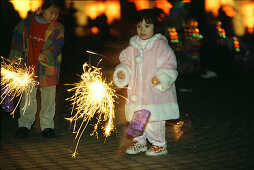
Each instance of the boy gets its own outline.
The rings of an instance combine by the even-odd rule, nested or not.
[[[20,107],[20,117],[18,120],[18,130],[15,136],[22,139],[28,138],[31,127],[35,120],[35,116],[37,108],[36,93],[37,89],[39,89],[41,93],[41,108],[39,118],[40,116],[40,126],[44,137],[49,138],[55,137],[54,128],[55,103],[56,91],[56,86],[58,83],[62,55],[61,51],[64,43],[64,26],[57,21],[60,11],[61,1],[55,0],[45,0],[39,10],[39,14],[29,16],[25,19],[19,22],[14,31],[10,55],[11,59],[23,58],[22,62],[28,66],[34,66],[34,71],[36,75],[36,79],[39,83],[38,87],[33,89],[30,95],[30,103],[24,111],[22,109],[27,99],[23,95]]]

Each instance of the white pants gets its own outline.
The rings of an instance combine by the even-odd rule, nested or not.
[[[165,136],[165,125],[166,121],[155,121],[157,122],[152,122],[148,123],[142,136],[140,136],[136,137],[132,140],[135,141],[142,145],[146,145],[147,143],[146,139],[153,145],[161,146],[166,147],[167,145],[166,139]]]
[[[41,107],[39,116],[40,120],[40,125],[42,132],[45,128],[49,128],[54,129],[54,124],[55,106],[56,90],[56,86],[51,86],[47,87],[40,87],[39,89],[41,93]],[[35,120],[35,115],[37,110],[37,106],[36,93],[38,88],[34,88],[30,94],[30,105],[27,106],[25,110],[22,110],[25,104],[26,99],[26,95],[23,96],[21,101],[20,108],[20,117],[18,120],[18,126],[21,127],[26,127],[30,129]]]

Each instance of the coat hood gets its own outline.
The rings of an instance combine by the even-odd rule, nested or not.
[[[168,42],[166,38],[166,37],[161,34],[157,33],[159,34],[156,34],[152,37],[149,39],[144,48],[142,48],[142,45],[140,43],[141,40],[137,35],[133,36],[130,40],[130,45],[138,50],[139,54],[135,59],[137,63],[142,63],[143,61],[143,51],[152,47],[154,43],[158,42],[163,41],[167,44]]]
[[[157,34],[156,34],[148,40],[148,41],[145,47],[143,48],[146,49],[151,48],[154,42],[161,41],[165,41],[163,42],[168,43],[167,39],[166,38],[166,37],[159,33]],[[140,44],[139,43],[140,38],[137,35],[133,36],[130,40],[130,45],[137,49],[142,48]]]

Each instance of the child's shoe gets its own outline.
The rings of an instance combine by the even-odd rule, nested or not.
[[[129,154],[136,154],[140,152],[143,152],[147,151],[147,146],[145,145],[141,145],[137,143],[134,143],[126,149],[126,153]]]
[[[148,151],[146,151],[146,155],[150,156],[154,156],[165,155],[167,154],[167,148],[162,146],[160,146],[152,145]]]

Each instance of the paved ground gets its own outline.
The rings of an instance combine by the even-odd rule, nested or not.
[[[57,137],[53,139],[44,139],[41,135],[37,116],[36,122],[28,139],[24,140],[13,138],[17,127],[18,112],[13,119],[8,113],[1,112],[1,138],[0,169],[99,169],[185,169],[226,169],[230,170],[239,169],[249,170],[254,169],[254,116],[252,107],[253,103],[253,84],[251,84],[249,79],[243,76],[237,77],[228,77],[213,79],[201,79],[197,77],[189,77],[179,76],[176,83],[181,115],[181,120],[185,123],[181,130],[178,130],[177,125],[171,122],[167,122],[168,155],[156,157],[149,157],[142,153],[135,155],[128,155],[124,154],[123,149],[129,142],[124,136],[125,123],[123,115],[123,99],[118,99],[119,103],[116,103],[116,128],[112,135],[105,140],[101,132],[98,138],[89,135],[91,128],[87,128],[78,148],[78,155],[74,158],[71,157],[75,145],[73,144],[74,138],[72,131],[72,127],[64,118],[69,116],[71,105],[64,99],[70,95],[65,91],[70,87],[62,83],[58,86],[57,97],[57,110],[55,118],[56,124],[55,130]],[[107,67],[102,70],[106,77],[110,78],[113,68]],[[124,90],[117,90],[117,94],[124,94]]]

